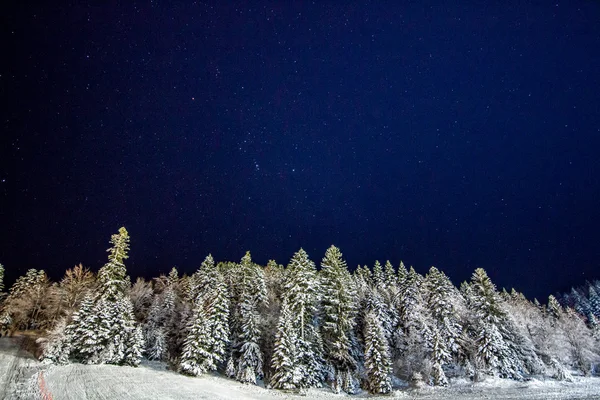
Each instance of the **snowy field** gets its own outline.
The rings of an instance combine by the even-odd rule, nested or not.
[[[378,398],[364,393],[354,396],[334,395],[327,389],[310,390],[305,397],[243,384],[219,376],[189,377],[166,370],[163,363],[143,363],[139,368],[104,365],[88,365],[74,364],[63,366],[43,366],[28,353],[20,348],[21,338],[0,338],[0,399],[35,399],[30,387],[41,382],[37,377],[41,370],[44,383],[53,400],[120,399],[213,399],[268,399],[301,398],[316,399],[357,398]],[[577,378],[573,384],[553,381],[541,381],[519,382],[490,379],[482,383],[456,382],[449,388],[412,390],[403,389],[381,398],[418,399],[573,399],[600,399],[600,378]]]

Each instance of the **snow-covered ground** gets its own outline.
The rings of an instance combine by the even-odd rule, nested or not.
[[[328,389],[314,389],[302,396],[242,384],[220,376],[187,377],[168,370],[160,363],[143,363],[139,368],[104,365],[86,365],[76,364],[46,367],[34,360],[31,355],[19,348],[21,338],[0,338],[0,399],[30,399],[35,397],[25,390],[28,384],[44,382],[53,400],[71,399],[75,400],[98,399],[209,399],[213,400],[306,398],[312,399],[355,398],[377,398],[364,393],[350,397],[332,394]],[[450,388],[412,390],[403,389],[381,398],[418,399],[492,399],[600,399],[600,378],[576,378],[574,383],[557,382],[552,380],[542,381],[517,382],[497,379],[492,379],[476,384],[464,381],[455,382]],[[40,370],[44,380],[36,379]]]

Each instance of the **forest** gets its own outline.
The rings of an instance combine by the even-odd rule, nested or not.
[[[193,376],[216,372],[246,384],[263,384],[270,389],[297,392],[316,387],[329,387],[333,392],[387,394],[400,384],[423,386],[447,386],[452,379],[461,378],[477,382],[490,376],[523,381],[535,376],[570,382],[574,375],[597,375],[600,367],[600,302],[598,282],[588,284],[587,290],[577,288],[560,300],[551,295],[544,305],[516,291],[498,290],[483,268],[475,269],[470,280],[457,287],[439,270],[432,266],[424,276],[411,268],[375,261],[372,267],[362,265],[350,272],[339,248],[329,247],[318,265],[300,248],[285,266],[271,260],[265,267],[253,262],[249,251],[238,262],[216,261],[208,254],[195,273],[181,276],[174,267],[167,276],[131,281],[126,269],[130,237],[124,227],[110,238],[107,263],[95,273],[80,264],[68,270],[59,282],[51,282],[43,270],[30,269],[0,296],[0,328],[5,336],[18,331],[36,331],[39,358],[45,363],[59,364],[76,363],[138,366],[142,359],[165,361],[171,370]],[[4,269],[0,265],[0,292],[4,292],[3,281]]]

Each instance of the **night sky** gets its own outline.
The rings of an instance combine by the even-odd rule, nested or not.
[[[33,6],[13,1],[0,15],[1,42],[0,91],[2,95],[0,151],[0,262],[6,266],[8,283],[30,268],[45,269],[54,280],[79,261],[96,271],[105,261],[109,237],[124,224],[132,235],[128,267],[132,276],[153,277],[174,267],[191,274],[210,251],[217,260],[239,260],[248,249],[259,264],[273,258],[284,265],[301,245],[318,264],[331,243],[341,248],[350,267],[389,259],[397,266],[401,260],[423,273],[434,264],[459,284],[478,267],[484,267],[496,283],[541,298],[600,277],[600,155],[600,1],[523,2],[439,2],[369,2],[345,6],[340,2],[224,2],[216,7],[207,2],[111,2],[104,7],[80,2]]]

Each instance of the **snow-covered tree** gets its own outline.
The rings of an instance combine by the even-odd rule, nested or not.
[[[391,392],[391,361],[388,342],[384,330],[377,313],[372,311],[367,314],[365,320],[364,335],[365,351],[364,356],[366,373],[367,377],[366,380],[367,388],[371,393],[378,394],[386,394]]]
[[[135,320],[131,300],[125,295],[129,285],[123,260],[127,258],[129,236],[125,228],[121,228],[118,234],[112,236],[111,241],[114,247],[109,249],[109,262],[101,268],[98,274],[99,288],[95,297],[88,295],[82,302],[80,309],[73,317],[72,321],[66,329],[69,334],[73,339],[71,350],[73,358],[85,363],[95,364],[100,363],[131,365],[135,366],[139,364],[144,345],[142,332]]]
[[[276,389],[297,389],[300,385],[300,381],[306,372],[301,366],[297,347],[298,339],[298,331],[294,324],[294,319],[287,299],[284,299],[282,305],[279,321],[275,335],[275,346],[273,356],[271,361],[273,373],[270,380],[270,385]]]
[[[559,319],[562,314],[562,307],[555,297],[551,294],[548,299],[548,303],[547,310],[550,316],[555,319]]]
[[[321,327],[326,359],[333,370],[333,389],[337,392],[343,390],[349,393],[354,393],[353,374],[358,364],[351,353],[353,328],[355,323],[356,307],[355,302],[356,292],[345,262],[339,249],[332,245],[326,252],[321,264],[322,304],[322,323]]]
[[[1,263],[0,266],[0,294],[4,289],[4,272],[5,270],[3,265]]]
[[[438,340],[442,341],[445,348],[457,357],[461,354],[460,346],[462,331],[458,309],[459,305],[462,301],[462,297],[446,275],[435,267],[431,267],[425,279],[425,293],[427,308],[432,318],[437,329]]]
[[[443,369],[443,366],[451,361],[451,355],[447,347],[448,342],[439,331],[437,326],[435,326],[432,331],[432,344],[431,355],[432,369],[431,373],[434,386],[445,386],[449,383]]]
[[[400,376],[409,380],[415,372],[422,374],[425,370],[427,355],[431,348],[432,337],[431,332],[431,318],[427,310],[425,300],[423,296],[423,278],[411,267],[402,281],[396,302],[398,309],[398,327],[395,340],[396,347],[395,351],[398,359],[396,363]]]
[[[503,377],[520,379],[522,375],[523,367],[519,354],[516,341],[517,334],[504,308],[503,301],[491,280],[483,269],[479,268],[473,273],[467,296],[468,305],[474,314],[473,326],[470,331],[474,333],[477,346],[477,359],[490,373],[499,375]]]
[[[10,330],[33,329],[45,328],[48,324],[47,310],[48,304],[48,295],[50,287],[50,283],[47,276],[43,270],[29,269],[24,276],[19,277],[16,282],[12,285],[8,295],[3,304],[3,315],[1,319],[10,326],[4,328]]]
[[[382,266],[378,260],[376,260],[373,268],[372,281],[374,287],[379,288],[383,288],[385,285],[385,278]]]
[[[397,281],[398,283],[396,272],[393,266],[389,260],[387,260],[385,264],[384,271],[384,280],[385,286],[389,288],[397,285]]]
[[[238,280],[234,285],[238,302],[235,309],[233,328],[234,335],[233,352],[236,379],[241,382],[255,384],[257,379],[263,377],[263,355],[259,345],[261,337],[259,307],[267,301],[266,287],[263,269],[258,265],[252,262],[250,252],[247,252],[241,261],[237,270],[239,274]]]
[[[181,371],[188,374],[197,375],[217,369],[218,364],[224,361],[226,351],[229,341],[229,325],[228,321],[229,311],[229,302],[226,285],[223,278],[215,266],[212,256],[208,255],[199,269],[199,276],[206,285],[196,300],[193,315],[188,328],[188,334],[184,342],[180,365]]]
[[[288,264],[284,286],[284,300],[289,305],[293,320],[293,325],[297,333],[296,342],[299,369],[303,371],[301,378],[298,382],[299,388],[312,387],[321,385],[324,370],[322,349],[319,344],[321,340],[319,332],[316,326],[317,310],[320,288],[315,263],[309,259],[308,254],[301,248],[292,258]]]
[[[126,229],[121,227],[118,233],[111,236],[110,244],[114,245],[107,250],[109,254],[108,259],[108,263],[103,266],[98,273],[98,278],[100,293],[107,298],[114,298],[118,295],[124,294],[128,288],[128,279],[124,262],[128,257],[127,253],[129,249],[129,242],[130,238]]]
[[[176,268],[172,268],[168,277],[162,276],[157,280],[159,287],[162,292],[155,295],[149,309],[147,318],[143,326],[143,330],[145,342],[145,352],[148,358],[152,360],[169,360],[177,357],[178,340],[180,329],[179,321],[176,314],[178,273]]]

